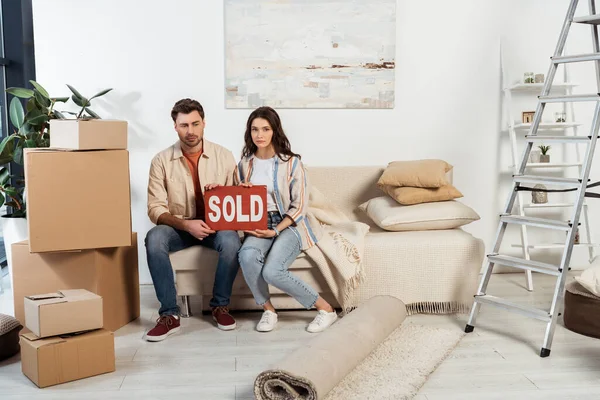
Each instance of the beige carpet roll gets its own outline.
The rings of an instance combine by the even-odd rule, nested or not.
[[[399,299],[389,296],[377,296],[370,299],[303,346],[295,351],[272,368],[259,374],[255,381],[254,392],[258,400],[316,400],[322,398],[359,364],[403,322],[406,316],[406,307]]]

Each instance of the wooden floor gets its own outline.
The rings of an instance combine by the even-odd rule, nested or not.
[[[142,340],[143,333],[154,325],[157,304],[152,287],[142,286],[142,318],[116,332],[117,369],[115,373],[95,377],[40,390],[21,374],[19,357],[0,363],[0,391],[2,400],[29,399],[138,399],[253,399],[252,385],[257,373],[313,337],[305,331],[306,324],[314,317],[315,312],[299,311],[281,313],[277,330],[267,334],[255,333],[254,326],[260,314],[256,313],[237,314],[238,330],[231,332],[221,332],[214,327],[207,317],[197,316],[183,320],[183,331],[160,343],[148,343]],[[448,359],[441,364],[418,394],[417,400],[561,399],[600,399],[600,341],[569,332],[562,325],[557,328],[551,356],[542,360],[538,355],[544,332],[544,323],[483,306],[475,331],[464,338]],[[549,305],[552,294],[554,280],[550,277],[534,275],[535,292],[529,293],[522,288],[524,277],[520,273],[493,276],[489,293],[541,307]],[[417,323],[463,330],[467,315],[440,316],[419,315],[410,318]],[[0,312],[6,312],[12,302],[10,291],[0,296]]]

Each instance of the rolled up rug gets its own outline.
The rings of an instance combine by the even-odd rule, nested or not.
[[[406,319],[406,308],[402,301],[392,296],[376,296],[366,301],[335,324],[268,370],[261,372],[255,380],[254,389],[255,396],[259,400],[314,400],[321,399],[390,335]]]

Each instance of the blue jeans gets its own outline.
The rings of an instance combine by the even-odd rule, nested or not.
[[[289,267],[300,253],[300,242],[295,233],[290,229],[284,229],[278,237],[272,238],[259,238],[248,235],[244,240],[239,253],[239,262],[245,279],[258,305],[263,305],[271,298],[268,289],[269,284],[283,291],[296,299],[306,309],[312,308],[318,298],[318,293],[311,287],[288,271]],[[268,213],[268,228],[270,229],[280,223],[283,217],[278,213]]]
[[[229,304],[233,283],[239,268],[237,256],[241,243],[237,231],[219,231],[201,240],[197,239],[187,232],[178,230],[166,225],[157,225],[148,232],[145,242],[148,264],[157,297],[161,305],[158,315],[179,315],[180,310],[178,305],[173,271],[169,254],[195,245],[201,245],[219,251],[219,256],[213,289],[213,296],[210,302],[210,307],[225,306]]]

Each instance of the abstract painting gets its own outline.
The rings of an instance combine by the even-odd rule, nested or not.
[[[394,107],[395,73],[395,49],[396,35],[395,24],[396,0],[225,0],[225,94],[227,108],[254,108],[265,105],[277,108],[375,108],[388,109]]]

